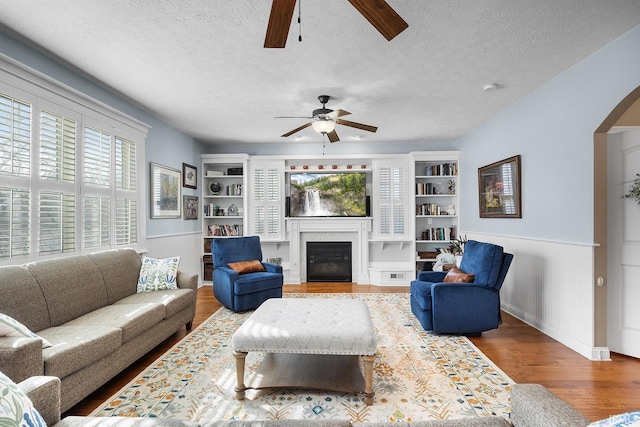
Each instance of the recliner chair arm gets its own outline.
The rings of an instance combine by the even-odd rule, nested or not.
[[[499,292],[490,287],[478,284],[468,283],[433,283],[432,287],[433,321],[433,330],[438,333],[458,333],[462,334],[477,333],[487,330],[497,328],[500,322]]]
[[[431,271],[419,271],[416,280],[426,282],[435,283],[442,282],[447,274],[447,272]]]
[[[282,274],[283,273],[283,269],[281,265],[266,262],[262,262],[262,264],[267,272],[274,273]]]

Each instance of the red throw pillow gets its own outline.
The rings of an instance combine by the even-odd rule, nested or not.
[[[466,273],[456,267],[452,267],[448,272],[444,279],[444,282],[455,283],[473,283],[475,276],[473,274]]]
[[[251,260],[249,261],[245,261],[230,263],[228,264],[230,268],[236,271],[240,274],[255,272],[267,271],[259,260]]]

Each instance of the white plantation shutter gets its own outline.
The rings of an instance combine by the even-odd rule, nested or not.
[[[380,212],[378,216],[378,225],[380,234],[390,236],[391,234],[392,213],[391,182],[391,169],[388,167],[384,167],[379,170],[379,179],[378,204]]]
[[[101,187],[108,188],[111,183],[111,139],[109,133],[87,126],[85,126],[84,133],[84,183]]]
[[[405,207],[404,203],[405,199],[405,190],[406,186],[405,177],[405,172],[404,168],[398,167],[394,167],[393,170],[393,221],[394,235],[399,236],[405,234]]]
[[[30,190],[25,189],[5,188],[0,188],[0,259],[27,257],[30,253],[30,230],[31,226],[30,215]]]
[[[407,231],[406,222],[406,210],[405,206],[406,200],[406,167],[398,165],[382,165],[377,170],[377,185],[378,203],[377,208],[378,212],[376,220],[377,222],[377,233],[380,238],[406,238]]]
[[[265,224],[266,220],[265,215],[265,202],[266,186],[264,169],[255,169],[253,172],[253,204],[254,208],[253,217],[253,233],[259,235],[264,235],[265,231]]]
[[[137,220],[137,193],[136,156],[136,143],[117,136],[115,138],[115,157],[116,161],[115,174],[115,187],[116,191],[115,210],[115,244],[119,246],[137,243],[137,235],[138,231]]]
[[[29,177],[31,170],[30,161],[32,117],[31,116],[31,105],[27,103],[5,95],[0,94],[0,174]]]
[[[259,235],[262,239],[273,240],[281,239],[283,218],[282,211],[282,203],[284,167],[283,163],[278,162],[275,166],[273,161],[256,163],[252,172],[253,217],[252,219],[253,233]]]
[[[76,121],[47,111],[42,110],[40,116],[40,175],[41,179],[69,183],[75,183],[77,127]]]
[[[83,246],[86,248],[92,248],[109,247],[111,243],[111,199],[106,197],[85,197],[83,201],[83,213],[84,211],[83,226],[84,233]]]
[[[75,226],[76,220],[75,213],[76,209],[75,204],[75,194],[52,192],[43,192],[40,193],[39,208],[39,254],[44,255],[49,254],[71,252],[75,251]]]
[[[116,240],[116,245],[129,245],[137,242],[137,205],[136,200],[128,199],[116,199],[115,226]]]
[[[267,220],[267,232],[268,236],[279,235],[280,231],[280,188],[279,184],[280,182],[278,169],[272,168],[267,168],[267,197],[266,201],[267,215],[266,222]]]
[[[116,189],[125,190],[131,190],[135,192],[137,184],[136,177],[136,144],[133,142],[117,136],[115,137],[116,173]]]

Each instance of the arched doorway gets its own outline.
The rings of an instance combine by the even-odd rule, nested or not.
[[[607,268],[608,237],[607,224],[607,182],[608,178],[607,157],[607,134],[615,126],[640,126],[640,85],[622,100],[611,112],[594,133],[594,240],[599,245],[595,247],[594,262],[594,346],[599,347],[607,347],[607,285],[608,281]]]

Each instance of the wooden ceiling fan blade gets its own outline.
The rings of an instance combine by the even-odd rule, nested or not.
[[[280,136],[283,137],[287,137],[292,135],[310,126],[311,126],[312,122],[309,122],[293,130],[282,135]]]
[[[337,142],[340,141],[340,140],[335,129],[334,130],[328,133],[327,135],[331,143]]]
[[[339,118],[339,117],[351,114],[350,112],[340,109],[336,110],[335,110],[328,114],[328,115],[333,117],[335,118]]]
[[[284,48],[287,40],[293,14],[295,8],[296,0],[273,0],[264,44],[264,48]]]
[[[385,0],[348,0],[375,28],[389,41],[406,29],[408,25]]]
[[[336,120],[336,123],[342,125],[351,127],[371,132],[375,133],[379,127],[359,123],[345,120]]]

